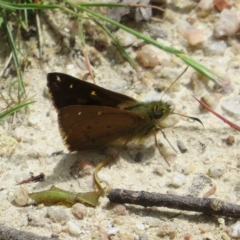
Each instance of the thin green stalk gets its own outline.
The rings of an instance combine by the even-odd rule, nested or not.
[[[4,17],[4,21],[8,36],[8,37],[12,51],[13,55],[14,64],[17,72],[18,78],[18,90],[19,102],[21,101],[20,96],[22,93],[23,92],[26,97],[25,88],[25,87],[23,83],[23,79],[21,70],[19,61],[18,60],[17,52],[16,49],[14,40],[12,34],[11,30],[7,22],[6,17]]]
[[[26,24],[27,30],[29,26],[28,25],[28,10],[26,9],[22,10],[24,11],[24,23]],[[26,5],[26,2],[25,3]]]
[[[82,22],[81,20],[79,23],[79,36],[82,49],[83,48],[85,48],[85,39],[84,35],[83,31],[84,33],[83,29]]]
[[[16,105],[7,110],[0,113],[0,122],[5,118],[10,115],[18,111],[24,107],[25,107],[35,102],[33,101],[29,102],[23,102]]]
[[[184,54],[176,54],[176,56],[182,59],[186,64],[191,66],[197,71],[203,75],[208,77],[210,79],[214,81],[219,85],[221,84],[216,80],[221,77],[219,76],[211,70],[206,67],[198,62],[189,57]]]

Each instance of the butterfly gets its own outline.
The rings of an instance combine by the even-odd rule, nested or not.
[[[117,140],[121,140],[126,144],[130,141],[148,138],[151,134],[155,136],[155,143],[158,148],[156,136],[156,132],[164,128],[169,127],[168,119],[169,115],[173,114],[171,105],[163,101],[140,102],[126,95],[111,91],[96,85],[73,77],[63,73],[54,72],[47,75],[47,83],[52,99],[54,105],[58,113],[58,122],[61,135],[65,144],[70,151],[82,151],[98,149],[108,145]],[[189,117],[191,118],[200,122],[197,118]]]

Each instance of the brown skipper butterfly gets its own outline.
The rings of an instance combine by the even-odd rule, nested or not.
[[[73,77],[66,74],[54,72],[47,75],[47,85],[50,91],[54,105],[58,113],[58,120],[61,135],[69,151],[79,151],[92,150],[100,148],[110,144],[117,140],[123,140],[126,145],[129,141],[147,138],[153,134],[155,137],[155,143],[159,150],[156,138],[156,132],[168,126],[167,121],[168,116],[173,114],[170,104],[162,101],[140,102],[128,96],[105,89],[96,85]],[[194,120],[201,122],[198,118],[188,117]]]

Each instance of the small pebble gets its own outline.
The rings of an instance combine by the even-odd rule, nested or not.
[[[24,206],[28,203],[29,199],[29,194],[27,189],[21,186],[15,191],[14,195],[14,199],[15,203],[19,206]]]
[[[30,115],[28,119],[28,125],[30,126],[34,126],[38,124],[39,122],[39,118],[34,115]]]
[[[203,234],[211,231],[212,231],[212,227],[210,225],[206,224],[200,224],[199,227],[198,227],[202,234],[203,232]]]
[[[145,219],[145,223],[149,225],[151,227],[157,227],[161,225],[161,223],[160,219],[153,217],[146,217]]]
[[[62,223],[66,223],[68,222],[70,217],[69,216],[65,210],[61,207],[56,206],[52,206],[47,209],[47,216],[52,220],[55,222]]]
[[[239,29],[239,21],[237,13],[233,9],[229,10],[230,9],[225,9],[221,12],[219,20],[215,23],[214,30],[214,35],[216,38],[229,37],[234,36],[237,32]]]
[[[86,206],[80,203],[77,203],[72,206],[72,210],[71,210],[73,215],[79,219],[83,219],[87,214],[87,210]]]
[[[237,221],[237,222],[229,227],[228,227],[227,231],[229,236],[233,238],[239,238],[240,236],[240,221]]]
[[[188,41],[189,45],[194,46],[199,45],[197,44],[203,43],[206,39],[205,35],[203,30],[195,29],[188,29],[190,30],[185,30],[183,33],[184,38]]]
[[[107,231],[107,233],[109,236],[116,235],[119,230],[119,229],[113,226],[110,226]]]
[[[145,68],[151,68],[155,67],[160,64],[159,63],[158,57],[156,51],[153,47],[149,45],[145,45],[138,51],[137,52],[136,59],[141,66]]]
[[[194,172],[195,166],[193,163],[185,163],[187,164],[182,164],[182,172],[184,175],[188,175],[193,172]]]
[[[158,166],[153,169],[153,173],[155,173],[161,176],[163,176],[164,172],[165,174],[166,168],[162,166]]]
[[[19,174],[18,172],[14,177],[14,178],[17,184],[18,183],[19,183],[26,179],[28,179],[30,177],[29,173],[24,172],[24,173]]]
[[[217,55],[223,55],[226,49],[227,49],[227,45],[225,41],[221,40],[219,41],[215,41],[211,44],[208,44],[204,50],[204,52],[206,56]]]
[[[168,237],[171,239],[174,239],[176,235],[177,227],[175,223],[171,223],[167,224],[163,224],[157,232],[157,236],[159,237],[163,237],[162,238],[167,236]]]
[[[138,239],[141,240],[149,240],[148,235],[146,233],[142,233],[144,234],[139,235]]]
[[[113,220],[113,224],[118,225],[122,225],[124,222],[125,221],[121,218],[117,216],[117,218],[116,216]]]
[[[58,234],[62,232],[62,228],[61,224],[57,223],[52,223],[51,226],[51,228],[53,232]]]
[[[46,227],[46,221],[45,217],[40,215],[38,216],[36,216],[28,215],[28,226],[39,227]]]
[[[66,227],[70,235],[77,236],[79,236],[81,234],[81,230],[77,224],[71,221],[68,221],[66,225]]]
[[[219,224],[220,224],[221,227],[224,227],[225,225],[225,219],[223,218],[219,218],[217,219]]]
[[[197,7],[202,10],[207,11],[211,9],[213,5],[213,1],[211,0],[202,0],[198,3]]]
[[[135,240],[135,238],[134,234],[127,233],[125,232],[126,233],[122,232],[124,233],[119,233],[119,240]]]
[[[213,0],[213,3],[217,10],[220,11],[221,11],[226,8],[230,9],[232,6],[232,4],[227,0]]]
[[[226,138],[226,144],[230,146],[234,144],[235,140],[234,136],[230,135]]]
[[[192,239],[192,235],[188,233],[186,233],[183,237],[184,240],[191,240]]]
[[[231,114],[232,114],[239,118],[240,116],[240,96],[236,95],[234,96],[232,96],[223,100],[222,103],[222,107],[223,109]]]
[[[183,142],[179,140],[177,140],[177,145],[181,153],[183,153],[187,152],[187,149]]]
[[[137,223],[136,225],[136,229],[141,230],[141,231],[145,230],[145,225],[142,223]]]
[[[160,38],[166,38],[167,36],[167,32],[161,28],[157,26],[150,24],[148,26],[149,28],[151,37],[155,39]]]
[[[116,215],[126,215],[127,212],[126,209],[125,205],[119,204],[118,204],[114,206],[113,210]]]
[[[226,168],[225,164],[221,163],[217,163],[213,165],[209,168],[208,173],[210,177],[215,178],[220,178],[224,173],[226,169]]]
[[[18,139],[21,139],[22,134],[22,130],[21,132],[20,128],[16,127],[12,132],[12,136]]]
[[[171,184],[176,187],[180,187],[181,186],[185,183],[186,179],[185,175],[181,173],[177,173],[172,179]]]
[[[133,35],[121,29],[119,29],[115,34],[116,38],[117,38],[120,45],[124,47],[127,47],[131,45],[136,41],[136,37]]]

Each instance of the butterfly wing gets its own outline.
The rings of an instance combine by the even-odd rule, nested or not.
[[[47,85],[49,89],[52,96],[53,102],[58,111],[61,108],[73,105],[85,105],[104,106],[116,108],[120,105],[127,102],[136,102],[136,100],[125,95],[114,92],[103,88],[91,83],[86,82],[63,73],[54,72],[47,75]]]
[[[70,151],[80,151],[85,150],[96,149],[104,146],[120,138],[127,138],[133,135],[136,130],[137,130],[137,126],[144,124],[144,117],[140,115],[128,111],[112,108],[107,107],[91,106],[83,106],[79,105],[77,106],[70,106],[60,109],[58,116],[60,131],[65,143]]]

